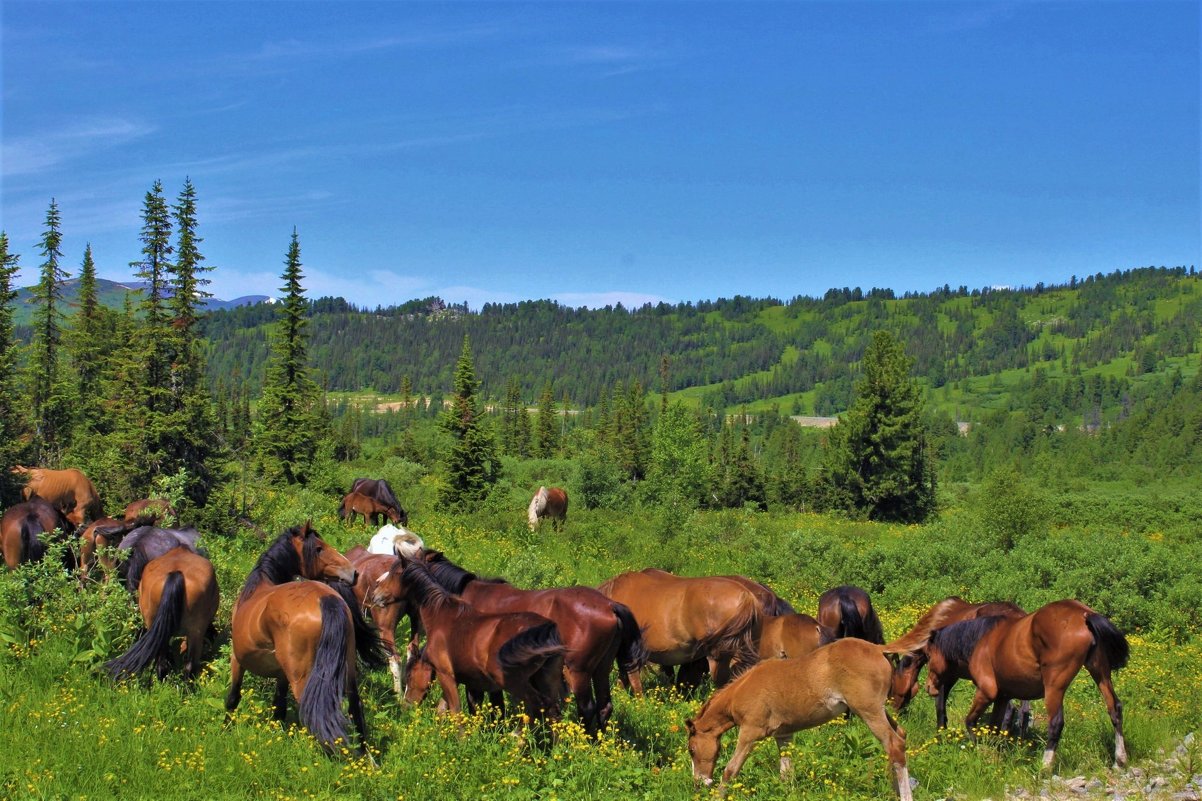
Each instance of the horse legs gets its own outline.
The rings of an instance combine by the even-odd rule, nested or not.
[[[1127,759],[1127,755],[1122,728],[1122,714],[1123,706],[1114,690],[1109,671],[1100,671],[1087,662],[1087,668],[1095,682],[1107,708],[1115,732],[1115,766],[1120,767],[1125,766]]]
[[[232,720],[233,714],[240,702],[241,696],[241,688],[243,677],[243,670],[236,656],[231,655],[230,661],[231,675],[231,684],[225,700],[226,720],[227,726]]]
[[[367,746],[367,728],[363,710],[357,677],[351,675],[347,677],[346,688],[349,710],[352,720],[359,734],[359,745],[358,750],[361,755],[366,756],[373,766],[376,762]]]
[[[894,789],[903,801],[911,801],[912,797],[905,748],[905,733],[888,714],[883,703],[879,707],[874,705],[867,709],[859,708],[851,710],[863,720],[881,744],[887,754],[894,773],[893,778]]]
[[[785,749],[790,745],[792,738],[792,734],[777,735],[776,742],[778,749],[780,769],[780,778],[784,781],[791,779],[793,774],[793,766],[791,758],[785,755]]]
[[[596,669],[592,677],[592,687],[596,711],[597,729],[597,736],[606,727],[613,710],[608,664]]]
[[[1048,686],[1045,682],[1045,705],[1049,719],[1048,738],[1042,764],[1043,770],[1051,770],[1054,761],[1055,754],[1064,724],[1063,700],[1067,684],[1063,686]]]
[[[720,657],[710,657],[707,661],[707,666],[716,689],[724,686],[730,681],[732,673],[731,668],[731,657],[728,655]],[[703,673],[698,682],[698,686],[704,678]]]
[[[947,715],[946,706],[949,695],[957,680],[954,676],[946,679],[940,676],[939,680],[934,682],[937,690],[935,697],[935,703],[937,723],[937,729],[947,729]]]
[[[283,724],[286,717],[289,685],[286,679],[281,678],[277,680],[276,687],[273,699],[273,716],[276,721]]]
[[[763,727],[745,724],[740,727],[735,750],[730,760],[723,771],[721,783],[726,786],[739,771],[758,741],[769,735]]]
[[[996,697],[996,681],[991,677],[982,677],[965,720],[965,726],[967,734],[970,740],[975,740],[974,726],[983,712]]]
[[[592,684],[592,677],[580,670],[568,668],[564,671],[566,675],[568,690],[574,697],[581,723],[587,734],[595,735],[599,732],[598,709],[598,701],[594,696]]]
[[[619,681],[626,690],[633,695],[641,697],[644,693],[641,678],[641,674],[639,670],[628,670],[619,661],[618,668],[618,673]]]
[[[709,660],[702,658],[680,665],[675,683],[683,692],[690,692],[697,689],[704,680],[705,674],[709,667]]]

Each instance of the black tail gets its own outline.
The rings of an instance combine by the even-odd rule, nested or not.
[[[21,523],[20,537],[22,553],[19,562],[34,561],[40,561],[44,556],[46,549],[45,544],[40,540],[39,536],[43,531],[40,521],[36,513],[30,512]]]
[[[525,631],[508,640],[499,650],[498,657],[506,682],[506,689],[513,691],[524,684],[535,694],[533,700],[543,713],[558,715],[561,700],[565,690],[562,668],[563,655],[565,650],[556,625],[549,621]]]
[[[846,593],[840,593],[838,599],[840,611],[840,624],[837,630],[837,634],[840,638],[845,637],[859,638],[875,644],[884,644],[883,628],[870,602],[867,605],[867,614],[862,617],[854,599]]]
[[[356,652],[366,667],[373,668],[383,667],[388,659],[378,632],[367,620],[350,584],[342,581],[331,581],[327,583],[335,589],[351,611],[354,628]]]
[[[1126,666],[1129,658],[1129,644],[1123,633],[1106,617],[1098,613],[1089,613],[1086,617],[1086,624],[1093,635],[1096,647],[1100,649],[1105,656],[1112,670],[1117,670]]]
[[[508,672],[536,661],[562,654],[565,650],[556,625],[552,622],[548,621],[518,634],[503,644],[498,653],[498,659],[503,670]]]
[[[617,657],[618,664],[622,671],[628,673],[640,671],[649,661],[649,653],[642,635],[642,630],[630,609],[622,603],[612,602],[611,608],[618,620],[620,628],[620,641]]]
[[[338,740],[349,747],[347,730],[348,722],[342,711],[342,703],[347,673],[345,649],[348,637],[353,635],[347,616],[345,604],[340,598],[327,595],[320,599],[322,629],[309,678],[299,702],[299,716],[301,721],[329,753],[338,753]]]
[[[183,616],[185,604],[185,585],[182,571],[173,571],[167,577],[163,587],[159,605],[149,629],[121,656],[106,663],[106,668],[115,680],[120,680],[140,673],[159,657],[166,655],[171,637],[179,629]]]

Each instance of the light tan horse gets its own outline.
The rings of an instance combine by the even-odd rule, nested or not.
[[[758,651],[761,660],[770,659],[795,658],[805,655],[836,639],[833,632],[820,624],[812,616],[798,613],[764,617]]]
[[[41,497],[61,511],[77,529],[87,521],[104,516],[102,503],[91,481],[78,469],[53,470],[45,468],[31,468],[18,465],[10,469],[13,474],[26,476],[27,480],[22,495],[27,500],[34,495]]]
[[[566,492],[562,488],[541,486],[534,495],[528,508],[528,524],[531,531],[535,530],[543,519],[548,519],[552,521],[553,527],[556,531],[560,530],[565,521],[568,508],[568,500]]]
[[[628,607],[643,630],[643,639],[650,661],[665,667],[690,664],[701,659],[707,660],[715,685],[721,686],[730,680],[732,660],[745,667],[759,661],[756,644],[760,636],[763,615],[760,600],[739,582],[719,577],[684,578],[658,569],[649,568],[641,571],[624,573],[605,582],[598,588],[603,595]],[[619,667],[623,682],[636,693],[642,693],[641,679],[636,672],[625,672]]]

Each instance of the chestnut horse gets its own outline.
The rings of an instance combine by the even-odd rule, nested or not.
[[[0,548],[3,552],[5,563],[9,569],[14,569],[24,562],[41,560],[45,554],[46,547],[38,535],[69,528],[69,524],[58,509],[40,497],[34,497],[29,500],[15,505],[6,510],[0,518]]]
[[[528,508],[528,524],[531,531],[535,530],[543,519],[551,519],[554,530],[559,531],[566,520],[568,505],[567,493],[562,488],[541,486],[534,495]]]
[[[409,603],[402,593],[374,596],[377,586],[386,579],[390,569],[396,561],[396,554],[391,553],[387,555],[372,553],[360,546],[355,546],[345,554],[358,572],[353,591],[356,602],[355,609],[360,609],[369,614],[378,631],[378,635],[387,655],[394,688],[399,700],[403,699],[402,680],[406,661],[415,657],[419,649],[418,642],[422,631],[417,607]],[[396,628],[403,614],[409,618],[410,638],[404,658],[398,651],[396,645]]]
[[[714,577],[684,578],[652,567],[640,571],[621,574],[603,583],[598,589],[603,595],[628,607],[643,630],[643,639],[650,661],[668,668],[706,658],[716,686],[721,686],[730,680],[732,659],[744,668],[758,661],[757,647],[763,619],[762,605],[755,595],[740,583],[731,579]],[[643,691],[638,671],[627,671],[619,664],[621,680],[638,695]]]
[[[228,719],[239,705],[244,670],[277,680],[273,714],[281,723],[285,717],[289,687],[298,702],[300,720],[328,752],[337,753],[339,742],[348,743],[347,721],[342,710],[343,695],[348,697],[351,717],[360,735],[359,752],[365,754],[366,726],[357,682],[356,641],[352,612],[337,591],[320,581],[330,579],[353,583],[356,571],[349,561],[316,533],[308,522],[283,532],[259,558],[235,602],[231,624],[231,686],[225,701]],[[293,581],[298,577],[315,580]]]
[[[882,627],[867,592],[857,586],[842,585],[826,591],[819,599],[817,619],[819,623],[835,632],[835,638],[854,637],[876,644],[883,644],[885,640]]]
[[[205,556],[182,546],[149,561],[141,572],[138,588],[139,606],[146,630],[124,654],[105,665],[113,677],[118,680],[141,672],[153,662],[157,662],[157,677],[162,680],[169,671],[171,660],[169,649],[171,638],[180,630],[185,635],[183,676],[190,680],[196,676],[202,655],[205,635],[210,629],[220,602],[219,592],[213,565]]]
[[[835,640],[834,632],[818,623],[817,619],[805,614],[794,613],[764,617],[758,650],[760,660],[786,658],[797,658]]]
[[[1049,719],[1048,738],[1043,760],[1045,770],[1052,766],[1064,723],[1063,700],[1065,692],[1083,665],[1094,680],[1106,705],[1115,732],[1115,765],[1126,765],[1127,755],[1122,729],[1122,705],[1113,688],[1111,672],[1127,665],[1129,648],[1126,638],[1109,619],[1076,600],[1067,599],[1050,603],[1023,617],[998,618],[996,623],[981,633],[969,660],[969,671],[977,690],[964,723],[970,735],[985,707],[995,702],[990,724],[998,728],[1010,699],[1044,699]]]
[[[110,556],[97,556],[98,549],[115,544],[116,538],[111,539],[105,531],[121,529],[122,521],[107,517],[103,517],[88,524],[81,535],[80,540],[80,578],[81,582],[87,578],[97,561],[108,571],[114,570],[116,564],[114,559]]]
[[[399,523],[403,524],[400,514],[393,508],[367,495],[357,492],[350,492],[342,500],[339,512],[339,517],[350,525],[354,525],[356,515],[361,516],[365,522],[377,527],[382,524],[383,518],[387,517],[394,524]]]
[[[448,712],[455,714],[461,711],[458,683],[464,683],[470,712],[486,692],[498,707],[503,704],[501,690],[509,692],[533,719],[558,718],[564,689],[563,670],[565,649],[554,622],[531,612],[484,613],[446,590],[432,577],[426,562],[399,557],[390,575],[403,565],[399,577],[409,601],[419,607],[422,624],[427,633],[426,646],[406,665],[406,700],[413,703],[421,702],[435,677],[441,687]]]
[[[970,679],[968,663],[972,648],[981,632],[970,632],[967,637],[951,630],[953,624],[995,616],[1022,617],[1027,612],[1011,602],[991,602],[971,604],[956,596],[952,596],[934,605],[919,621],[917,626],[924,626],[930,616],[941,613],[946,615],[944,626],[933,633],[926,647],[899,660],[895,667],[892,694],[892,704],[895,711],[903,710],[917,692],[919,674],[924,665],[930,662],[927,684],[929,694],[935,697],[937,728],[946,728],[946,702],[952,688],[959,679]],[[1030,709],[1029,702],[1023,701],[1021,720],[1029,719]]]
[[[387,481],[382,479],[356,478],[353,483],[350,492],[367,495],[395,512],[398,517],[392,522],[399,522],[401,526],[407,526],[409,521],[407,511],[402,508]]]
[[[480,612],[491,613],[518,611],[532,612],[553,621],[565,646],[564,669],[569,690],[575,698],[581,722],[587,733],[596,735],[605,727],[612,712],[610,675],[615,662],[627,673],[640,671],[648,657],[639,626],[629,607],[608,598],[593,588],[579,586],[543,589],[520,589],[501,579],[483,579],[450,562],[441,552],[431,551],[425,558],[432,577],[447,591],[460,596]]]
[[[155,524],[166,521],[169,516],[174,521],[178,521],[178,514],[167,499],[143,499],[131,503],[124,509],[123,518],[127,523],[139,519],[146,519],[148,524]]]
[[[10,473],[27,476],[27,481],[22,496],[27,500],[36,495],[44,499],[60,511],[77,529],[87,521],[104,516],[101,501],[91,481],[78,469],[53,470],[45,468],[31,468],[18,465],[11,469]]]

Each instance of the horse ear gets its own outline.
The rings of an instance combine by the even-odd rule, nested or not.
[[[689,735],[692,736],[696,734],[696,728],[693,719],[686,719],[685,724]]]
[[[307,538],[315,535],[312,525],[312,519],[307,519],[302,526],[300,530],[301,537]]]

